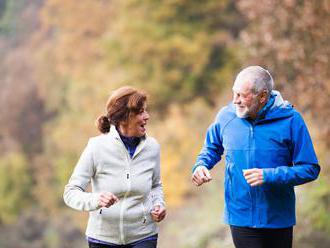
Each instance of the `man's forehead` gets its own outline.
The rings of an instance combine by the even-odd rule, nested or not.
[[[240,92],[250,92],[252,88],[252,84],[247,80],[235,80],[232,90],[233,88],[233,91]]]

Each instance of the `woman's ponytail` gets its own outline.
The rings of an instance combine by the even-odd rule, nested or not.
[[[102,115],[98,117],[95,123],[98,129],[101,133],[108,133],[110,130],[110,121],[108,117],[104,115]]]

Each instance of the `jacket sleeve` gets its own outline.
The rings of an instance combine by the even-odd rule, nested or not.
[[[218,122],[214,122],[208,129],[206,135],[203,148],[198,156],[195,164],[193,167],[192,172],[194,172],[197,167],[200,166],[204,166],[209,170],[213,168],[217,162],[219,162],[223,153],[224,149],[222,143],[220,131],[220,125]]]
[[[95,165],[93,155],[93,149],[91,140],[89,140],[88,144],[81,155],[68,183],[65,187],[63,198],[65,203],[70,207],[77,210],[88,211],[92,211],[98,209],[98,193],[94,193],[86,192],[86,189],[89,184],[91,179],[95,172]]]
[[[160,153],[159,144],[158,146],[158,151],[156,160],[156,165],[154,168],[152,179],[152,185],[151,194],[153,206],[158,205],[165,207],[165,204],[163,191],[160,173]]]
[[[268,168],[263,170],[263,175],[265,183],[278,184],[299,185],[315,180],[318,176],[320,171],[320,167],[313,147],[312,141],[307,128],[302,118],[299,113],[295,112],[295,115],[292,122],[291,127],[292,140],[291,145],[292,162],[293,166],[280,166],[276,168]]]

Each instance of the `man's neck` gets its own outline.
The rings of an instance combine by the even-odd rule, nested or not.
[[[249,118],[253,120],[255,120],[258,116],[258,112],[266,105],[268,101],[267,101],[263,103],[259,106],[258,107],[255,112],[250,114]]]

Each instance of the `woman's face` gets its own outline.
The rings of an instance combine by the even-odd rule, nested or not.
[[[149,118],[150,117],[146,109],[146,104],[145,102],[144,106],[139,113],[131,115],[127,123],[120,124],[120,131],[124,136],[131,137],[141,137],[145,135],[146,133],[146,125]]]

